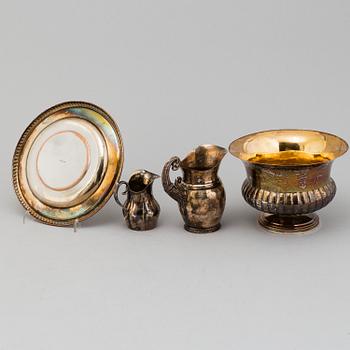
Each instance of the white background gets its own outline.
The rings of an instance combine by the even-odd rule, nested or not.
[[[213,143],[226,146],[234,139],[249,132],[273,128],[313,128],[335,133],[349,140],[350,88],[350,2],[345,0],[249,1],[71,1],[0,1],[0,7],[1,188],[0,277],[0,350],[125,349],[196,349],[341,350],[350,348],[350,270],[349,159],[347,155],[334,163],[333,176],[338,186],[336,199],[320,213],[322,226],[315,234],[303,237],[278,237],[265,233],[256,226],[256,211],[244,203],[239,189],[245,175],[242,163],[228,154],[219,170],[227,192],[227,204],[222,229],[216,233],[200,236],[184,232],[176,203],[163,192],[159,179],[155,183],[155,194],[162,208],[159,227],[148,233],[136,233],[126,229],[119,207],[111,200],[101,212],[83,224],[76,235],[72,229],[45,226],[30,219],[22,225],[23,211],[14,194],[11,182],[11,158],[18,139],[31,120],[51,105],[68,100],[86,100],[97,104],[111,113],[120,126],[125,146],[125,165],[122,178],[126,181],[133,170],[143,168],[160,173],[164,163],[173,155],[183,156],[200,143]]]

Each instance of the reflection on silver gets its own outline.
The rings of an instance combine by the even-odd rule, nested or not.
[[[20,202],[33,217],[47,224],[60,226],[71,225],[86,219],[98,211],[109,199],[120,176],[123,164],[123,146],[119,129],[111,117],[103,110],[97,106],[86,102],[67,102],[52,107],[41,114],[29,125],[18,142],[13,159],[13,182],[15,191]]]
[[[35,140],[29,152],[26,167],[28,183],[34,194],[45,204],[57,207],[66,207],[78,204],[87,198],[99,184],[101,178],[96,179],[96,174],[104,173],[106,163],[103,161],[106,155],[106,147],[105,142],[101,134],[94,125],[86,121],[75,118],[59,120],[49,126],[42,131]]]

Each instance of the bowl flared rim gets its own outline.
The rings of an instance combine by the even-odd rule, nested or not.
[[[234,156],[239,159],[243,161],[253,163],[257,163],[248,159],[254,158],[254,153],[246,152],[243,148],[244,142],[250,139],[255,136],[273,133],[289,133],[293,132],[303,134],[307,133],[312,134],[324,136],[331,138],[339,144],[339,148],[330,152],[332,155],[332,159],[326,160],[321,162],[316,160],[313,164],[325,163],[332,161],[346,153],[348,151],[349,147],[348,143],[342,138],[336,135],[331,133],[318,130],[310,129],[298,129],[289,128],[287,129],[272,129],[264,130],[247,134],[238,138],[231,142],[228,148],[229,152]],[[313,165],[309,162],[304,164],[300,163],[299,166],[308,166]],[[260,162],[257,164],[268,165],[272,166],[274,165],[269,163]],[[265,155],[272,154],[274,152],[260,152]],[[311,152],[303,152],[311,155],[318,154]],[[286,151],[280,151],[276,153],[281,153]],[[296,166],[294,164],[290,164],[289,166]],[[289,165],[287,164],[283,164],[284,167]],[[273,164],[276,166],[279,164]]]

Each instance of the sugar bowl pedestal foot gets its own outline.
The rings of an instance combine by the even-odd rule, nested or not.
[[[309,214],[300,215],[292,216],[286,215],[286,216],[274,214],[269,214],[263,213],[258,216],[258,222],[263,228],[276,233],[285,234],[299,234],[315,229],[319,224],[319,219],[318,215],[313,213]]]
[[[345,153],[348,148],[347,142],[338,137],[328,133],[310,130],[292,130],[276,130],[264,131],[242,137],[232,142],[229,148],[231,154],[242,160],[246,169],[247,177],[242,186],[242,194],[247,204],[264,213],[259,216],[258,222],[261,226],[276,233],[289,234],[304,232],[314,229],[319,223],[319,219],[315,212],[327,206],[333,199],[336,193],[336,185],[330,175],[333,161]]]

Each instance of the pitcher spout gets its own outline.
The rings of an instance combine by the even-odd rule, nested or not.
[[[219,146],[210,144],[206,144],[199,146],[194,150],[189,153],[181,162],[181,167],[185,169],[206,170],[213,168],[218,167],[224,156],[226,155],[227,151],[224,147]]]
[[[160,176],[160,175],[150,172],[146,170],[143,170],[142,173],[143,176],[146,182],[146,183],[150,184],[154,182],[153,181],[161,177]]]
[[[155,179],[159,178],[160,176],[149,171],[143,169],[137,171],[133,173],[129,180],[129,190],[133,192],[141,192],[145,190],[149,187],[151,187]]]

